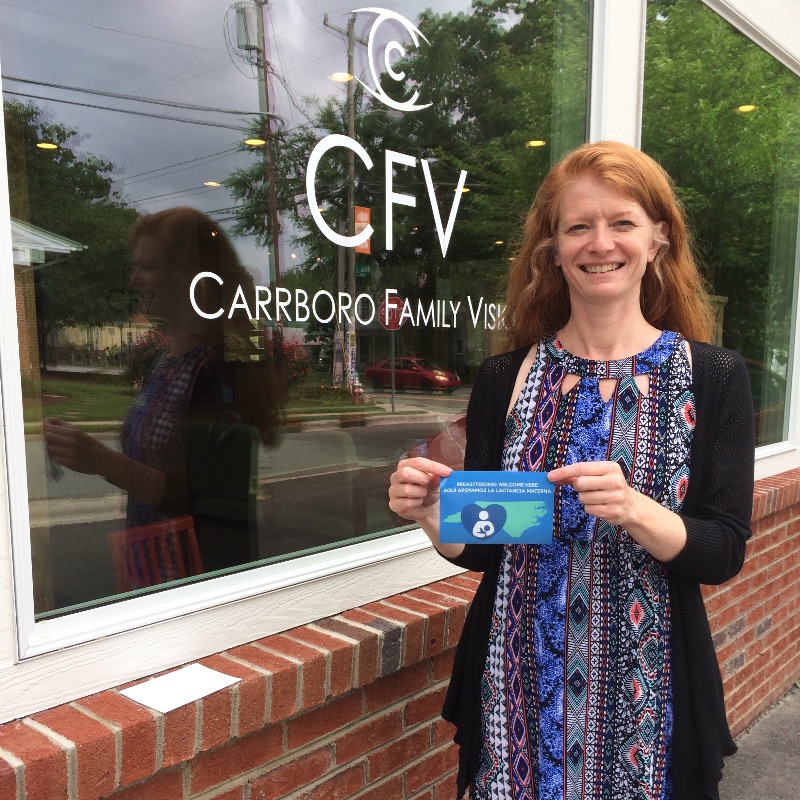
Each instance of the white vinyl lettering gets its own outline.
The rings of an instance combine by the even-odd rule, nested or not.
[[[393,192],[394,163],[401,164],[408,167],[415,167],[417,158],[390,150],[385,152],[385,183],[386,249],[393,250],[393,204],[416,207],[416,200],[414,196]]]
[[[365,242],[373,233],[372,225],[367,225],[360,234],[350,237],[342,235],[330,228],[320,213],[316,195],[315,181],[317,168],[322,157],[330,150],[337,147],[343,147],[351,150],[359,156],[368,169],[372,168],[373,164],[372,160],[365,149],[355,139],[339,134],[331,134],[318,142],[312,152],[308,162],[306,176],[306,192],[310,212],[320,231],[332,242],[342,247],[355,247]]]
[[[217,281],[222,286],[224,282],[223,279],[215,273],[211,272],[201,272],[196,275],[191,282],[189,292],[191,305],[195,312],[200,316],[206,319],[215,319],[219,317],[224,313],[224,309],[220,308],[217,312],[211,313],[204,312],[198,305],[195,298],[195,291],[198,283],[205,278],[211,278]]]

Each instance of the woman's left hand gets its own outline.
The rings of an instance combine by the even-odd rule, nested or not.
[[[613,525],[625,526],[637,501],[637,492],[629,486],[618,464],[614,462],[604,461],[600,462],[579,462],[552,470],[548,474],[548,478],[551,482],[561,485],[569,485],[577,492],[578,498],[585,508],[587,514],[601,518]]]
[[[622,526],[636,541],[656,558],[664,562],[671,560],[685,547],[687,538],[686,529],[681,517],[628,485],[618,464],[614,462],[579,462],[550,471],[547,476],[551,482],[562,485],[570,485],[578,494],[578,498],[585,508],[587,514],[601,518],[610,524]]]

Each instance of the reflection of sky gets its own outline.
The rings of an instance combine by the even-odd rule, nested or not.
[[[258,112],[258,85],[251,66],[226,47],[226,34],[235,41],[234,17],[224,0],[138,0],[128,3],[110,3],[105,0],[0,0],[0,55],[4,90],[34,98],[32,102],[47,109],[49,118],[79,132],[81,138],[76,149],[110,160],[116,166],[119,190],[142,214],[177,205],[191,205],[214,216],[229,227],[232,201],[224,187],[208,188],[203,181],[223,181],[231,171],[251,164],[254,155],[238,152],[239,130],[148,117],[145,113],[238,126],[246,120],[241,115],[179,108],[56,88],[52,84],[249,113]],[[277,76],[270,84],[272,110],[283,118],[288,129],[303,123],[303,99],[347,91],[327,78],[332,72],[347,70],[347,38],[322,24],[326,12],[332,25],[345,29],[350,10],[367,5],[349,0],[274,0],[266,8],[267,55]],[[261,279],[266,277],[266,255],[251,241],[239,239],[235,243],[243,259]],[[400,0],[381,4],[415,22],[420,12],[432,3]],[[356,75],[370,83],[365,46],[356,45]],[[437,13],[468,11],[467,0],[436,0]],[[360,13],[356,22],[356,35],[366,39],[375,14]],[[413,46],[401,27],[381,26],[381,37],[396,37],[404,46]],[[291,265],[291,231],[285,232],[282,264]],[[103,109],[66,104],[57,99],[107,107]],[[50,85],[13,82],[11,76]],[[137,113],[118,113],[107,108],[125,109]],[[382,70],[382,54],[377,56],[377,70]],[[27,99],[10,93],[8,99]]]

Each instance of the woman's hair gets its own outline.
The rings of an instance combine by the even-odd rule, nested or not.
[[[213,312],[222,307],[227,312],[235,296],[237,286],[241,284],[248,296],[252,296],[253,278],[241,263],[227,235],[216,222],[196,209],[189,207],[176,207],[139,217],[129,231],[129,238],[132,249],[141,237],[150,237],[158,242],[168,263],[188,277],[203,272],[213,272],[225,281],[223,285],[212,279],[205,279],[199,282],[194,293],[198,305],[205,311]]]
[[[216,222],[198,210],[188,207],[176,207],[139,217],[130,228],[129,238],[132,249],[142,237],[152,237],[162,249],[167,263],[189,279],[202,272],[213,272],[223,280],[222,286],[213,278],[205,278],[198,282],[193,294],[198,307],[212,314],[222,307],[225,312],[213,321],[204,321],[210,341],[218,345],[216,366],[217,378],[233,386],[233,410],[246,422],[258,427],[263,442],[270,444],[274,439],[276,426],[280,423],[280,409],[283,392],[269,353],[262,354],[259,360],[252,360],[250,356],[258,353],[251,340],[257,334],[248,318],[240,308],[230,319],[228,313],[240,285],[249,303],[254,298],[254,280],[242,264],[228,236]]]
[[[688,338],[709,341],[712,331],[713,317],[705,282],[693,257],[690,237],[684,213],[668,175],[653,159],[635,148],[616,142],[601,142],[580,146],[552,168],[542,182],[526,219],[521,246],[509,269],[504,319],[509,343],[514,348],[531,344],[554,333],[566,324],[571,312],[568,288],[561,269],[555,265],[555,243],[561,200],[567,186],[581,179],[589,178],[602,182],[639,204],[654,223],[665,221],[669,228],[665,239],[656,231],[653,238],[662,245],[653,262],[648,264],[642,281],[640,301],[643,315],[650,324],[660,329],[676,330]]]

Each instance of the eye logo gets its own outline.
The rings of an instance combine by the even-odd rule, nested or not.
[[[375,90],[359,79],[361,84],[371,95],[384,104],[398,111],[412,111],[421,110],[429,107],[431,103],[420,105],[415,104],[419,96],[417,91],[408,99],[402,102],[396,101],[387,94],[379,82],[379,75],[375,67],[375,38],[377,30],[384,21],[391,20],[400,23],[410,36],[415,46],[419,45],[419,38],[430,44],[424,35],[409,20],[393,11],[372,7],[357,9],[355,13],[363,11],[374,13],[378,15],[370,30],[367,44],[369,67]],[[405,54],[405,49],[399,42],[392,40],[385,47],[383,55],[383,65],[387,74],[395,81],[400,82],[405,78],[405,73],[393,71],[391,61],[394,53],[401,59]]]

